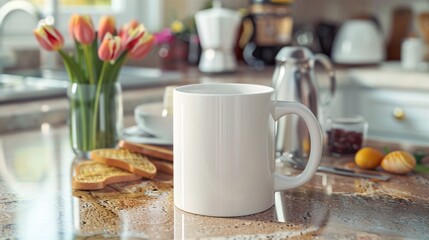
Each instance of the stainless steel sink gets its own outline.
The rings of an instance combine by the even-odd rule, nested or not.
[[[21,70],[18,71],[0,75],[0,103],[53,97],[60,96],[65,96],[69,81],[66,72],[62,70]],[[119,78],[119,80],[123,89],[154,87],[157,86],[164,86],[179,83],[182,79],[182,73],[175,71],[162,71],[158,69],[152,68],[124,67],[121,71]]]

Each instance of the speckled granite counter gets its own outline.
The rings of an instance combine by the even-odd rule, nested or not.
[[[0,135],[0,238],[37,239],[96,239],[111,238],[134,239],[279,239],[291,238],[300,239],[368,239],[403,238],[424,239],[429,237],[429,175],[413,173],[407,176],[393,176],[389,182],[374,182],[369,180],[319,173],[305,186],[293,190],[275,193],[276,204],[271,209],[255,215],[233,218],[217,218],[194,215],[181,211],[173,206],[172,176],[159,175],[155,181],[140,180],[128,183],[113,184],[100,191],[72,191],[71,186],[72,167],[76,162],[69,146],[66,126],[46,126],[40,130]],[[322,163],[343,166],[350,166],[351,158],[332,158],[326,157]],[[277,170],[287,174],[295,174],[296,170],[286,167],[281,167]],[[403,147],[389,144],[392,148]]]

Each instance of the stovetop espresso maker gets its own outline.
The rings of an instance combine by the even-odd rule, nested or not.
[[[301,103],[308,107],[318,119],[323,126],[324,111],[330,104],[336,89],[336,83],[334,69],[328,57],[322,54],[313,54],[308,48],[302,47],[283,47],[276,56],[276,67],[273,76],[272,83],[275,90],[275,99],[283,101],[293,101]],[[281,160],[286,158],[307,161],[310,150],[310,140],[308,131],[304,122],[296,115],[288,115],[279,120],[276,127],[276,149],[277,159]],[[325,68],[330,79],[329,90],[328,96],[322,102],[320,99],[320,88],[316,76],[315,65],[319,62]]]

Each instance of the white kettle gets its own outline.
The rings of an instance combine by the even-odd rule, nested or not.
[[[331,55],[334,62],[341,64],[372,64],[379,63],[385,59],[385,50],[383,38],[381,31],[377,27],[373,20],[354,19],[346,21],[340,28],[336,36],[334,41]]]
[[[238,12],[228,9],[220,7],[220,1],[213,1],[213,8],[197,12],[195,16],[196,24],[202,48],[202,53],[199,65],[199,70],[208,73],[234,72],[237,68],[237,63],[234,51],[234,47],[238,32],[240,21],[241,23],[241,18]]]

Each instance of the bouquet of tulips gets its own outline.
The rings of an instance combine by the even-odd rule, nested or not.
[[[120,95],[120,85],[117,81],[121,67],[127,59],[142,59],[148,54],[154,43],[154,37],[148,33],[143,25],[135,21],[131,21],[117,30],[115,26],[115,18],[108,16],[102,17],[97,32],[89,16],[72,15],[69,25],[69,33],[74,41],[75,49],[69,53],[64,50],[64,39],[61,33],[46,21],[42,20],[34,31],[34,35],[43,49],[50,51],[57,51],[62,58],[71,83],[69,87],[68,94],[70,101],[70,116],[69,123],[72,148],[76,154],[84,156],[90,151],[97,148],[114,147],[120,135],[122,128],[122,101]]]
[[[73,15],[70,20],[69,25],[69,33],[75,44],[75,53],[67,53],[63,50],[64,44],[64,39],[61,33],[55,28],[44,20],[40,21],[38,26],[33,32],[41,47],[46,50],[51,51],[57,51],[61,56],[70,79],[73,82],[80,83],[99,84],[105,81],[110,83],[117,80],[121,67],[127,58],[136,59],[142,59],[149,53],[154,43],[154,36],[148,33],[143,25],[134,20],[124,25],[118,30],[116,30],[114,17],[108,16],[103,16],[100,21],[97,32],[89,15]]]

